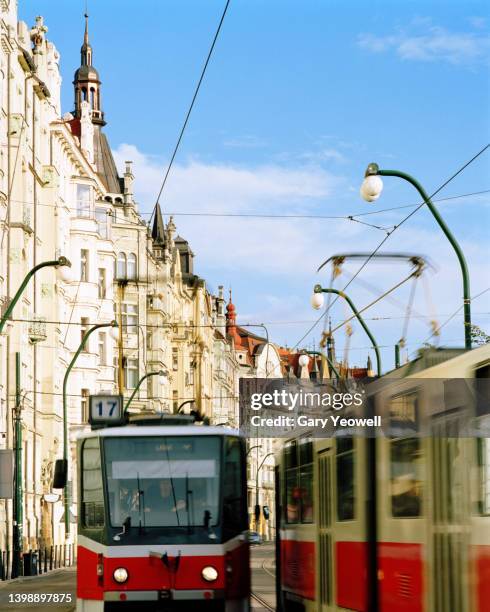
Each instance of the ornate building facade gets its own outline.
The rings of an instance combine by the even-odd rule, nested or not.
[[[3,315],[27,273],[39,263],[65,256],[71,261],[70,275],[50,266],[33,275],[0,336],[0,450],[7,451],[14,449],[14,416],[20,415],[22,436],[21,461],[21,535],[24,550],[73,540],[75,527],[65,534],[62,500],[53,501],[51,491],[54,461],[62,456],[64,440],[63,383],[67,369],[85,338],[86,342],[67,379],[66,403],[68,432],[70,522],[77,518],[75,439],[79,431],[87,426],[89,396],[100,392],[121,393],[126,403],[133,396],[128,412],[188,412],[195,409],[216,423],[236,422],[238,379],[241,369],[226,330],[223,290],[215,297],[193,270],[194,255],[188,243],[178,235],[172,218],[166,224],[157,205],[150,225],[143,220],[134,197],[134,178],[129,160],[120,175],[104,132],[103,86],[96,67],[86,18],[80,65],[74,76],[74,109],[62,115],[60,104],[61,81],[58,55],[41,17],[31,29],[17,19],[16,2],[6,3],[0,17],[0,301]],[[13,501],[6,488],[0,499],[0,551],[12,547]],[[95,324],[114,322],[118,325],[115,336],[111,327],[94,330],[87,339],[86,334]],[[16,401],[16,353],[20,354],[20,398]],[[0,460],[8,462],[8,452]]]

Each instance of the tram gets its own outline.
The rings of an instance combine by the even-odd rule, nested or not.
[[[404,434],[368,438],[350,437],[315,439],[307,435],[287,441],[276,460],[276,489],[278,530],[276,587],[279,612],[327,612],[353,610],[361,612],[483,612],[490,610],[490,439],[461,434],[466,422],[488,423],[490,412],[489,378],[490,374],[490,345],[467,351],[433,349],[417,360],[367,385],[370,409],[387,420],[402,415],[406,419],[415,419],[428,432],[424,437]],[[467,397],[462,397],[464,386],[450,392],[456,379],[469,381]],[[483,395],[471,391],[475,379],[482,379]]]
[[[94,429],[78,439],[78,540],[77,611],[129,610],[199,611],[248,612],[250,589],[248,527],[246,499],[245,440],[231,430],[195,424],[172,424],[172,416],[156,424],[144,420],[122,426]]]

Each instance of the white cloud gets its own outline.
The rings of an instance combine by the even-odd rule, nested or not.
[[[317,275],[315,271],[320,263],[335,253],[372,251],[383,237],[383,232],[344,220],[268,219],[185,216],[176,215],[177,231],[189,241],[196,256],[195,269],[213,285],[232,285],[240,319],[248,312],[248,321],[308,320],[318,315],[309,309],[308,302],[312,287],[318,280],[328,286],[330,269]],[[174,166],[162,200],[162,209],[167,218],[169,212],[205,212],[290,214],[304,211],[308,214],[327,214],[336,210],[338,193],[345,191],[347,181],[316,166],[289,167],[278,165],[247,167],[192,161]],[[419,213],[407,226],[399,229],[383,250],[421,253],[428,256],[440,269],[430,280],[435,311],[449,314],[460,305],[461,285],[457,260],[446,238],[436,227],[430,216]],[[113,153],[120,169],[127,158],[134,161],[135,191],[143,212],[151,212],[162,179],[164,165],[160,160],[144,154],[132,145],[122,145]],[[473,294],[489,285],[487,266],[490,250],[485,244],[474,244],[457,230],[471,270]],[[408,267],[371,262],[362,272],[362,278],[385,290],[401,279]],[[309,325],[297,326],[271,326],[270,333],[279,342],[298,340]],[[395,321],[391,328],[385,321],[375,325],[381,343],[390,343],[396,334],[400,334],[403,321]],[[360,308],[374,297],[357,282],[348,289],[352,299]],[[389,303],[382,302],[372,309],[372,314],[404,314]],[[417,329],[419,337],[427,337],[427,324],[414,322],[410,329],[411,342]],[[461,334],[457,319],[443,331],[451,339]],[[423,291],[419,289],[415,306],[427,315],[428,308],[423,299]],[[364,346],[366,341],[358,328],[354,345]],[[406,304],[408,285],[395,294]],[[476,305],[480,309],[488,308],[489,294]],[[389,212],[375,221],[387,225],[391,218]],[[341,319],[346,315],[339,303],[334,318]],[[341,287],[350,279],[347,274],[337,281]],[[355,270],[357,265],[352,263],[348,269]]]
[[[244,212],[273,210],[278,213],[286,203],[291,211],[292,205],[297,210],[303,210],[332,195],[334,189],[340,185],[341,179],[316,166],[289,167],[277,165],[265,165],[254,167],[234,166],[230,164],[219,163],[213,164],[192,160],[185,164],[174,164],[167,183],[162,201],[165,210],[184,211]],[[132,160],[136,181],[136,195],[145,208],[152,207],[160,187],[166,165],[162,161],[141,153],[134,145],[122,144],[114,153],[116,164],[122,169],[124,160],[128,159]]]
[[[480,32],[453,32],[441,27],[418,22],[409,29],[418,31],[401,30],[395,34],[380,36],[371,33],[361,34],[358,38],[358,45],[362,48],[374,53],[381,53],[393,50],[402,59],[428,62],[443,61],[455,65],[470,65],[487,60],[490,49],[490,37]]]

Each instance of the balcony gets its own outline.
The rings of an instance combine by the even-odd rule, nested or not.
[[[33,344],[47,340],[46,325],[46,318],[31,314],[29,317],[30,320],[28,328],[28,334],[30,343]]]

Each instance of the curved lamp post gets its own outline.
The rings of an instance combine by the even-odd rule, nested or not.
[[[395,170],[382,170],[375,162],[368,165],[365,173],[365,177],[360,190],[361,195],[367,202],[372,202],[378,199],[383,189],[383,184],[381,176],[392,176],[400,178],[410,183],[416,189],[423,199],[438,224],[448,239],[456,254],[460,265],[463,279],[464,334],[465,338],[465,349],[471,349],[471,309],[470,286],[468,269],[465,257],[461,248],[457,241],[437,210],[427,193],[418,181],[410,175],[401,171]]]
[[[65,281],[68,277],[63,278],[63,273],[61,268],[65,267],[70,268],[72,263],[64,256],[60,256],[59,259],[42,262],[33,267],[26,275],[23,281],[0,320],[0,334],[2,332],[6,322],[12,313],[18,301],[30,280],[41,268],[50,267],[60,268],[60,273],[60,274]]]
[[[160,376],[162,384],[166,384],[167,380],[168,373],[162,370],[158,370],[160,371],[150,372],[146,373],[139,381],[132,393],[125,406],[123,413],[126,414],[131,403],[139,389],[144,381],[150,377],[155,376]]]
[[[259,491],[259,473],[265,462],[267,458],[275,454],[271,452],[265,455],[257,469],[256,476],[256,502],[254,512],[256,524],[256,530],[258,534],[258,529],[257,529],[260,517]]]
[[[79,346],[67,368],[64,376],[63,383],[62,397],[63,401],[63,457],[64,465],[68,466],[68,429],[67,406],[67,384],[69,375],[78,357],[84,348],[91,334],[98,329],[109,327],[113,328],[117,328],[117,321],[110,321],[112,322],[98,324],[94,325],[87,330]],[[66,487],[64,490],[64,512],[65,538],[70,532],[69,509],[69,498]]]
[[[324,288],[318,284],[314,288],[314,292],[311,299],[312,308],[318,309],[322,308],[324,302],[323,293],[332,293],[344,298],[346,300],[354,314],[371,341],[376,355],[377,371],[378,376],[381,376],[381,358],[379,348],[371,332],[362,317],[349,297],[344,292],[331,288]]]

